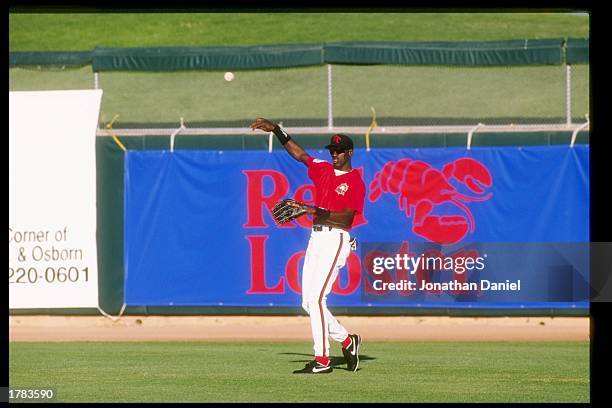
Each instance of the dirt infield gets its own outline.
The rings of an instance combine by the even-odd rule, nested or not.
[[[306,316],[138,316],[125,316],[116,321],[103,317],[81,316],[56,316],[39,315],[35,316],[9,316],[9,341],[240,341],[244,340],[281,341],[306,341],[310,339],[310,323]],[[352,332],[360,333],[364,339],[379,341],[589,341],[589,317],[405,317],[401,316],[381,317],[338,316],[338,320]]]

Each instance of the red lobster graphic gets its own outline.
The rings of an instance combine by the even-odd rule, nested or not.
[[[469,158],[461,158],[444,166],[441,172],[424,162],[410,159],[401,159],[396,162],[390,161],[376,174],[370,185],[369,200],[373,202],[379,199],[382,193],[400,194],[399,199],[399,209],[405,209],[407,217],[411,217],[411,208],[414,207],[413,232],[431,241],[443,244],[452,244],[460,241],[466,236],[469,226],[470,232],[474,231],[475,223],[471,212],[464,203],[488,200],[493,193],[478,197],[469,196],[459,193],[449,180],[454,179],[465,185],[470,190],[478,194],[486,192],[480,185],[489,188],[492,184],[492,178],[487,168],[479,161]],[[467,219],[464,215],[448,216],[439,216],[430,214],[436,204],[447,203],[452,203],[463,210],[467,215]]]

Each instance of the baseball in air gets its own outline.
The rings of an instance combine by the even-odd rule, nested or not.
[[[229,82],[230,80],[231,82],[234,78],[234,74],[231,72],[226,72],[224,75],[224,79]]]

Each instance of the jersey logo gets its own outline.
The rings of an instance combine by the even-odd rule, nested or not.
[[[344,196],[347,191],[348,191],[349,187],[347,183],[341,183],[335,190],[335,192],[339,195]]]
[[[317,159],[313,159],[313,162],[316,163],[323,163],[327,162],[325,160]]]

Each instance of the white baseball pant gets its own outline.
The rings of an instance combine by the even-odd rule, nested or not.
[[[350,252],[350,237],[348,232],[337,228],[323,227],[323,231],[312,231],[305,256],[304,266],[302,272],[302,307],[309,314],[314,345],[314,356],[329,356],[329,337],[339,342],[345,340],[348,335],[347,331],[335,318],[327,308],[326,299],[340,270],[345,264]]]

